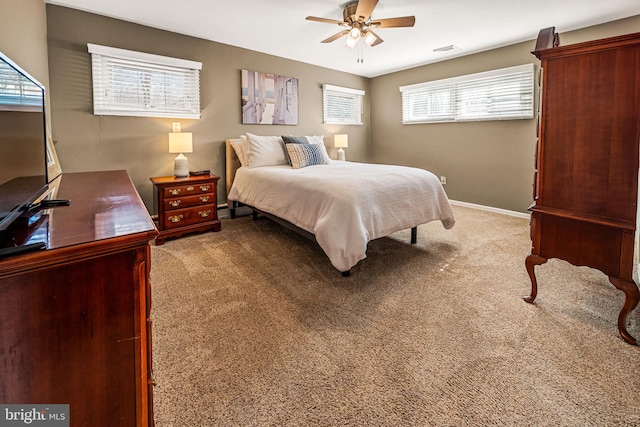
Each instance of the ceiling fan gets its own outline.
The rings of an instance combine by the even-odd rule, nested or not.
[[[371,14],[379,0],[360,0],[349,2],[344,6],[343,15],[343,21],[311,16],[307,16],[306,20],[335,24],[347,28],[322,41],[322,43],[330,43],[348,34],[347,40],[345,44],[348,48],[353,48],[361,37],[368,46],[376,46],[384,41],[372,30],[379,28],[408,27],[414,26],[415,22],[415,16],[410,16],[372,20]]]

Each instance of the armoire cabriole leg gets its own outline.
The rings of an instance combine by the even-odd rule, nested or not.
[[[625,301],[618,318],[618,327],[621,338],[626,342],[630,344],[635,345],[637,342],[635,338],[629,334],[626,328],[627,316],[637,306],[640,299],[640,293],[636,284],[632,281],[627,281],[622,279],[609,276],[610,282],[618,289],[625,293]]]
[[[547,259],[537,255],[531,254],[526,258],[525,262],[526,268],[530,278],[532,286],[530,295],[523,297],[524,300],[529,303],[533,303],[537,295],[537,281],[535,275],[534,267],[537,265],[541,265],[547,262]]]

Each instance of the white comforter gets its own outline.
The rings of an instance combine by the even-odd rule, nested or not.
[[[386,236],[396,231],[410,228],[438,219],[447,230],[455,225],[454,215],[444,190],[437,177],[430,172],[418,168],[337,161],[333,161],[328,165],[318,165],[295,169],[288,166],[273,166],[250,168],[242,167],[237,170],[228,198],[280,217],[313,234],[335,268],[341,271],[347,271],[366,256],[367,243],[371,240]]]

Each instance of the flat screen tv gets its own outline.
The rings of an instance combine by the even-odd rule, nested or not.
[[[4,231],[40,197],[48,188],[46,145],[45,104],[45,91],[44,86],[0,52],[0,232]]]

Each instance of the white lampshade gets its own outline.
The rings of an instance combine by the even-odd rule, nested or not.
[[[334,136],[334,146],[337,148],[341,148],[348,147],[348,135],[346,134],[338,134]]]
[[[169,153],[190,153],[193,151],[192,138],[192,133],[188,132],[180,133],[171,132],[169,135]]]
[[[192,133],[188,132],[180,132],[180,122],[172,122],[172,132],[169,133],[169,153],[180,153],[175,159],[174,166],[174,175],[177,177],[184,177],[189,176],[188,160],[182,153],[191,153],[193,150],[192,137]]]
[[[343,148],[348,147],[348,135],[346,134],[338,134],[334,136],[334,147],[339,148],[337,152],[337,159],[343,161],[345,160],[345,153],[343,149]]]

